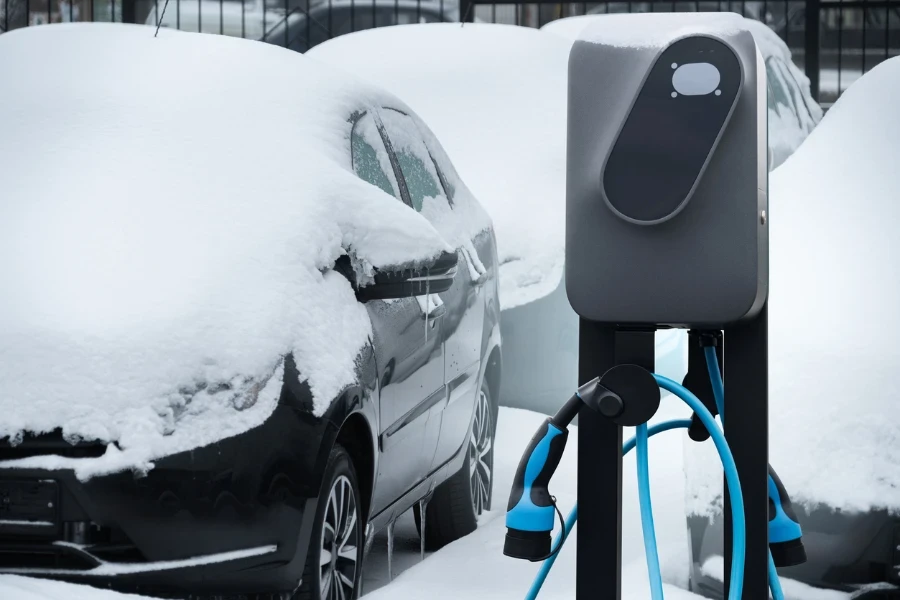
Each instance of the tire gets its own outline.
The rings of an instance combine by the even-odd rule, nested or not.
[[[424,536],[425,548],[430,551],[436,550],[476,530],[478,517],[485,511],[490,510],[492,497],[494,441],[498,408],[495,404],[486,381],[482,385],[475,403],[475,414],[469,436],[465,458],[461,469],[438,487],[427,505]],[[418,504],[414,509],[415,520],[419,535],[423,535]]]
[[[352,600],[358,597],[362,570],[364,539],[363,524],[359,510],[361,500],[355,470],[349,455],[343,447],[336,443],[329,456],[317,505],[316,517],[301,586],[293,596],[293,600]],[[338,534],[343,541],[343,552],[333,553],[335,539]],[[336,586],[341,583],[341,596]]]

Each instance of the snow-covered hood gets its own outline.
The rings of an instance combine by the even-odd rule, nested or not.
[[[69,439],[113,440],[142,460],[195,446],[259,423],[271,413],[281,387],[280,360],[289,351],[311,386],[317,414],[354,378],[355,359],[370,335],[369,319],[346,279],[328,270],[339,255],[349,252],[360,269],[428,260],[456,246],[458,231],[438,231],[419,214],[354,175],[350,169],[349,116],[376,104],[406,108],[393,97],[330,72],[299,54],[265,44],[225,37],[162,31],[157,39],[145,25],[75,24],[27,28],[0,36],[0,78],[9,92],[0,96],[0,163],[4,172],[0,213],[0,439],[61,428]]]
[[[362,31],[338,37],[311,49],[306,56],[335,65],[384,86],[407,102],[433,129],[466,183],[491,216],[496,232],[500,265],[500,302],[504,310],[539,299],[551,293],[560,283],[564,266],[565,230],[566,79],[570,41],[524,27],[474,23],[461,27],[457,24],[408,25]]]
[[[900,512],[900,380],[896,374],[900,363],[900,282],[896,266],[900,251],[897,224],[900,220],[900,173],[895,166],[900,149],[900,119],[896,119],[896,99],[900,93],[900,59],[894,57],[867,73],[846,91],[794,155],[772,173],[770,180],[771,211],[769,336],[770,402],[770,460],[793,498],[807,504],[823,503],[846,511],[865,511],[879,506]],[[688,443],[689,510],[703,515],[721,503],[721,467],[711,445]]]

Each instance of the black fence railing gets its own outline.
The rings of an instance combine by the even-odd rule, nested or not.
[[[862,74],[888,58],[900,55],[900,0],[658,0],[561,3],[557,0],[532,0],[526,3],[508,3],[501,0],[460,0],[464,19],[540,27],[553,20],[576,15],[633,12],[713,12],[730,11],[764,22],[780,36],[791,50],[794,61],[809,77],[813,96],[826,106],[834,102],[839,95]]]
[[[93,21],[137,23],[261,40],[302,52],[335,36],[369,28],[400,24],[445,21],[481,21],[540,27],[553,20],[574,15],[632,12],[731,11],[766,23],[788,44],[796,63],[810,78],[813,96],[827,107],[859,76],[886,59],[900,55],[900,0],[615,0],[599,2],[560,2],[556,0],[532,0],[528,2],[510,2],[506,0],[169,0],[164,11],[165,0],[0,0],[0,33],[25,26],[62,22]]]

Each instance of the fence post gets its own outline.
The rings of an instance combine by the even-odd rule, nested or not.
[[[121,16],[122,23],[136,23],[136,0],[122,0],[122,12]]]
[[[475,0],[460,0],[459,6],[460,14],[460,21],[464,23],[467,22],[471,23],[474,22],[474,18]]]
[[[811,94],[816,101],[820,101],[820,18],[821,0],[807,0],[805,14],[805,68],[806,74],[810,81],[810,88]]]

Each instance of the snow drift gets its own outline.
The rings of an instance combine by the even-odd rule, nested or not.
[[[340,36],[310,50],[307,56],[353,72],[387,88],[407,102],[434,130],[463,179],[491,216],[497,238],[500,263],[500,303],[505,310],[549,295],[559,284],[563,272],[565,244],[564,231],[567,62],[571,41],[523,27],[477,23],[412,25],[381,28]]]
[[[770,410],[770,460],[793,497],[807,505],[825,504],[848,512],[882,508],[900,512],[900,380],[896,375],[900,354],[896,341],[900,331],[900,283],[895,264],[900,248],[895,226],[900,220],[900,173],[896,168],[900,130],[894,101],[900,93],[900,58],[887,60],[852,84],[799,149],[770,178],[771,243],[769,328]],[[688,444],[689,511],[706,515],[721,504],[721,471],[712,445]]]
[[[333,397],[355,380],[355,359],[371,333],[368,317],[346,280],[328,269],[340,255],[349,253],[360,270],[429,260],[456,246],[458,231],[440,231],[396,199],[355,177],[350,164],[350,114],[375,106],[406,107],[396,98],[335,74],[298,54],[270,45],[220,36],[161,31],[157,39],[148,27],[105,24],[72,24],[23,29],[0,36],[0,79],[11,93],[0,95],[0,162],[4,171],[0,221],[0,439],[61,428],[65,438],[117,441],[104,458],[111,469],[199,446],[257,425],[270,415],[281,389],[280,357],[291,351],[314,396],[316,414],[322,414]],[[460,210],[471,210],[473,228],[488,226],[477,209],[461,200]]]

